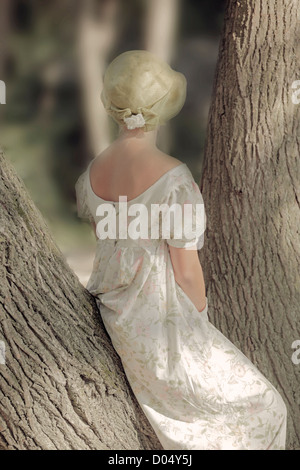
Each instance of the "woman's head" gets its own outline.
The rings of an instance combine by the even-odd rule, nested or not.
[[[166,63],[148,51],[140,50],[135,50],[122,53],[113,60],[106,69],[101,99],[107,112],[121,125],[125,124],[128,129],[141,128],[146,132],[155,129],[179,113],[184,104],[186,97],[186,80],[183,74],[175,71]]]

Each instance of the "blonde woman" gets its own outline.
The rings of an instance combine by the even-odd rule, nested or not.
[[[79,216],[91,220],[98,238],[93,271],[86,288],[95,296],[105,327],[120,358],[133,391],[164,449],[173,450],[266,450],[285,449],[286,429],[286,407],[279,393],[257,369],[248,358],[209,322],[208,315],[209,311],[203,275],[197,252],[203,245],[206,217],[200,190],[186,164],[160,151],[156,145],[158,128],[181,110],[186,98],[186,78],[149,52],[139,50],[126,52],[116,57],[106,70],[101,98],[105,108],[120,126],[119,136],[108,148],[92,161],[76,183]],[[193,230],[178,230],[179,222],[165,224],[170,230],[164,233],[165,214],[155,220],[150,216],[152,207],[159,204],[185,209],[189,204]],[[155,238],[150,230],[154,225],[159,236]],[[139,224],[144,235],[136,238]],[[127,204],[126,217],[122,214],[125,199]],[[116,235],[105,238],[108,232]]]

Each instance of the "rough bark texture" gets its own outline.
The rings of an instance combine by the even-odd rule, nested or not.
[[[124,373],[120,359],[112,346],[92,297],[80,284],[77,278],[69,268],[52,239],[42,217],[31,201],[24,186],[0,153],[0,248],[1,260],[0,311],[0,340],[6,343],[6,365],[0,365],[0,449],[128,449],[163,449],[134,396]]]
[[[298,0],[259,0],[235,1],[231,0],[227,5],[209,116],[204,165],[200,187],[203,194],[207,215],[206,243],[200,253],[206,282],[210,319],[219,329],[249,357],[281,393],[289,409],[287,449],[299,449],[300,425],[300,366],[293,365],[291,344],[300,337],[299,307],[300,303],[299,279],[300,253],[299,226],[300,106],[292,103],[292,83],[299,78],[299,22],[297,18]]]

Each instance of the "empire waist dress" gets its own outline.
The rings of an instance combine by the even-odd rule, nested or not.
[[[194,239],[184,233],[180,238],[176,237],[174,223],[171,227],[168,238],[119,238],[98,238],[92,274],[86,287],[95,297],[104,325],[119,356],[132,390],[164,449],[171,450],[281,450],[285,449],[286,429],[286,406],[280,394],[243,353],[232,344],[208,319],[208,300],[204,310],[200,312],[175,280],[168,245],[184,248],[197,244],[199,250],[203,244],[206,218],[204,209],[200,217],[195,215],[196,204],[203,204],[201,192],[186,164],[182,163],[168,171],[138,197],[127,202],[127,228],[137,217],[132,215],[137,204],[147,208],[149,215],[153,204],[178,204],[182,207],[191,202],[196,223],[200,229]],[[90,181],[89,166],[76,183],[78,215],[98,223],[103,219],[103,208],[118,221],[120,202],[107,201],[94,194]],[[162,234],[161,219],[158,220],[158,234]]]

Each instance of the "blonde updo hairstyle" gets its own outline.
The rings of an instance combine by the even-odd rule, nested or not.
[[[185,103],[187,83],[185,76],[181,73],[175,71],[166,63],[148,51],[140,50],[133,50],[122,53],[110,63],[105,72],[101,97],[102,102],[108,114],[120,125],[125,123],[128,129],[133,129],[137,127],[143,128],[145,132],[153,130],[159,126],[164,124],[179,113]]]

